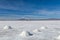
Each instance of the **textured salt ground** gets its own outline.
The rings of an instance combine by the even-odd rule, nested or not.
[[[0,32],[0,39],[3,40],[56,40],[54,39],[55,35],[57,37],[59,34],[57,30],[56,31],[51,29],[50,30],[48,29],[46,30],[45,30],[41,32],[33,33],[33,36],[23,37],[19,36],[19,32],[20,34],[21,32],[17,30],[7,30],[9,31],[5,30],[0,30],[3,32]],[[52,31],[53,31],[53,32],[52,33]],[[17,33],[16,34],[16,32],[17,32]]]
[[[60,26],[59,28],[60,24],[60,21],[0,21],[0,40],[57,40],[56,37],[58,37],[60,34]],[[21,37],[19,34],[23,31],[25,31],[25,30],[30,32],[34,35],[26,37]],[[45,30],[41,30],[41,32],[35,32],[34,34],[33,30],[35,29],[39,29],[41,27],[43,26],[44,28],[45,26],[49,28]],[[5,25],[13,26],[11,27],[14,29],[5,30],[3,29]]]

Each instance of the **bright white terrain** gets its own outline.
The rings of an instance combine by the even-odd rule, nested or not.
[[[54,21],[0,21],[0,40],[60,40],[60,21],[54,20],[56,21],[52,20]]]

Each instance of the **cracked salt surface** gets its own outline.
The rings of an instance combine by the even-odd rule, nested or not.
[[[0,21],[0,40],[60,40],[60,21]],[[5,27],[5,25],[6,25],[6,26]],[[7,27],[7,25],[8,25],[8,26]]]

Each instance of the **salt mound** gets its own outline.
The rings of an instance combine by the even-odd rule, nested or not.
[[[36,33],[37,32],[41,32],[41,30],[37,29],[36,29],[32,31]]]
[[[48,27],[41,27],[41,28],[33,30],[33,32],[40,32],[46,29],[48,29]]]
[[[45,26],[41,27],[40,29],[45,30],[43,29],[48,29],[48,27],[43,27]]]
[[[32,36],[34,34],[31,34],[31,33],[27,31],[24,31],[19,35],[23,37]]]
[[[60,34],[56,39],[60,40]]]
[[[4,29],[12,29],[12,27],[10,26],[5,26]]]

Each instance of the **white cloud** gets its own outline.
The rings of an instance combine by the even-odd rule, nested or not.
[[[38,14],[49,15],[60,15],[60,11],[56,10],[51,11],[45,10],[37,10],[36,13]]]

